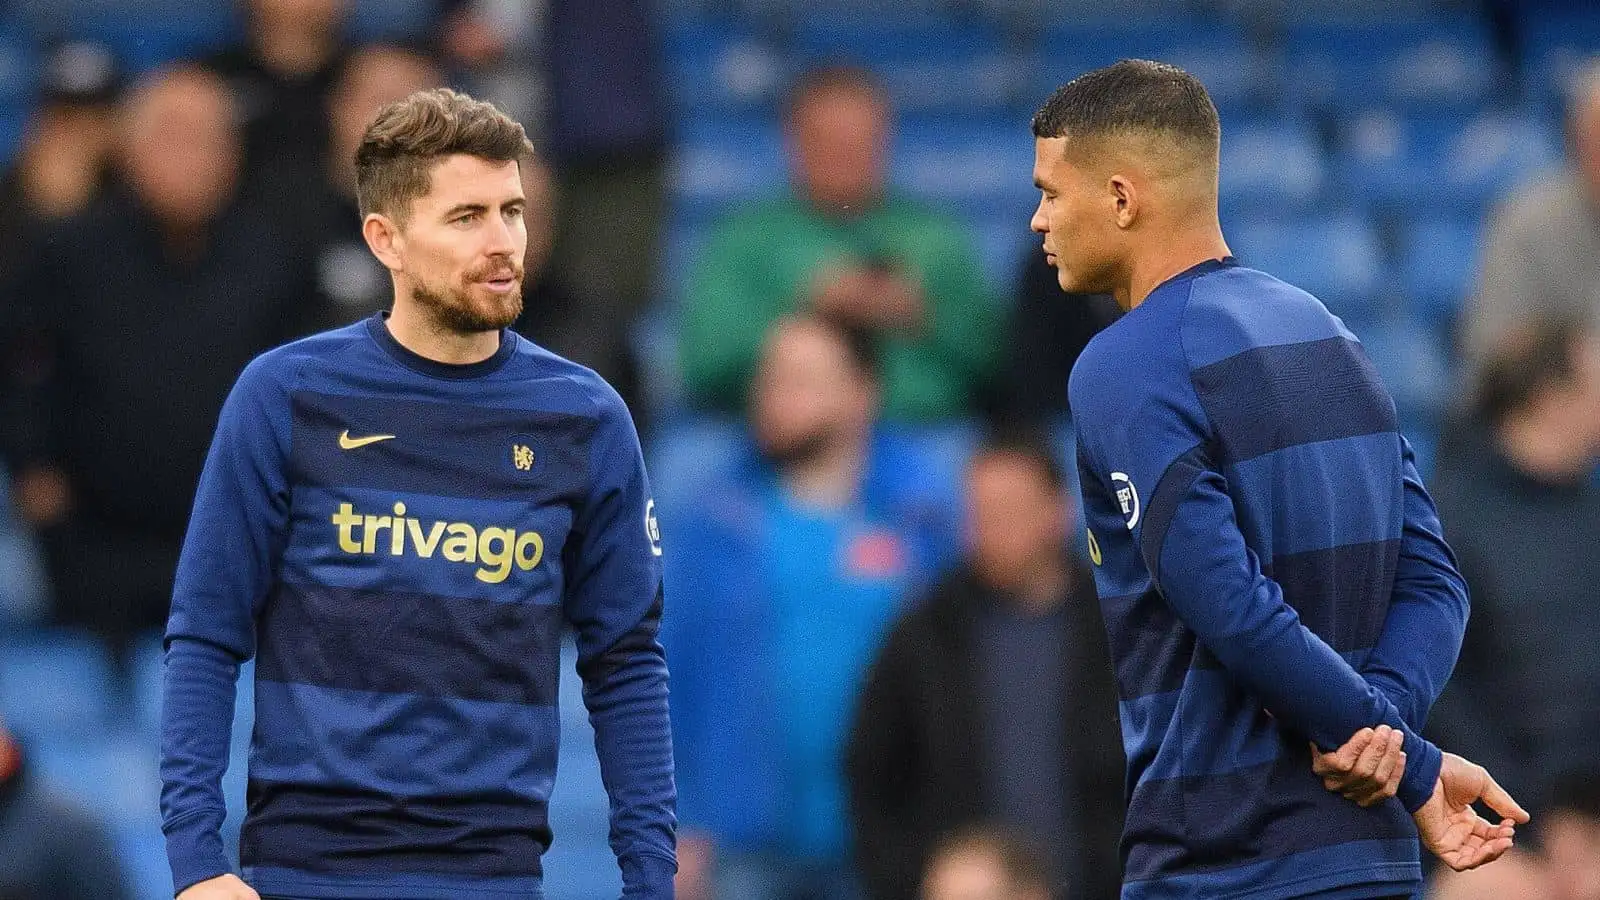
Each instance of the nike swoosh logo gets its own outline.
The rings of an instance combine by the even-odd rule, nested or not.
[[[346,429],[338,438],[340,449],[351,450],[386,440],[393,439],[395,435],[384,434],[353,438]]]

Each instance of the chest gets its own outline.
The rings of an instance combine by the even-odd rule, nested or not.
[[[513,600],[561,589],[562,557],[584,512],[593,421],[581,416],[376,396],[356,396],[303,392],[292,397],[290,543],[284,557],[289,574],[356,589],[406,591],[457,597],[491,594]]]

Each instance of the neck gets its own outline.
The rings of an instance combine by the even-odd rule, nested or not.
[[[1148,255],[1131,261],[1122,283],[1113,289],[1114,299],[1126,311],[1138,306],[1162,283],[1198,264],[1231,255],[1216,218],[1213,214],[1202,219],[1198,227],[1192,225],[1180,228],[1170,237],[1150,240],[1148,245],[1156,249]]]
[[[843,508],[856,500],[866,464],[866,439],[860,435],[841,435],[836,441],[812,458],[792,464],[782,472],[781,479],[784,490],[794,500],[808,506],[825,509]]]
[[[1500,449],[1519,470],[1541,481],[1556,482],[1578,481],[1585,478],[1594,465],[1595,451],[1582,429],[1574,429],[1537,409],[1510,416],[1500,427],[1497,436]]]
[[[501,335],[498,330],[462,334],[441,328],[426,315],[413,300],[397,297],[386,324],[391,335],[401,346],[427,359],[445,364],[466,365],[484,361],[494,355],[500,348]]]
[[[282,23],[262,23],[253,33],[253,44],[259,58],[269,70],[281,76],[304,77],[319,71],[333,53],[334,40],[320,29],[299,27],[299,23],[286,22]]]

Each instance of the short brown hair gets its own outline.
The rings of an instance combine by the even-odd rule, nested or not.
[[[381,213],[403,221],[412,201],[427,194],[430,188],[429,172],[437,161],[449,155],[464,154],[495,162],[524,161],[535,153],[523,127],[491,104],[445,87],[419,91],[382,109],[366,131],[356,152],[357,194],[360,214]]]
[[[828,64],[803,72],[790,86],[783,99],[782,108],[784,121],[792,121],[804,105],[819,95],[838,93],[866,97],[886,109],[890,106],[889,92],[881,79],[869,69],[851,64]]]

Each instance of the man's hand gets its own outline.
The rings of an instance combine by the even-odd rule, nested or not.
[[[920,285],[914,280],[896,272],[860,267],[831,267],[819,271],[813,281],[811,300],[813,308],[821,313],[863,328],[914,331],[922,326],[925,315],[925,304]]]
[[[260,900],[259,894],[233,874],[227,874],[194,884],[176,896],[176,900]]]
[[[1406,756],[1402,750],[1404,733],[1382,724],[1376,728],[1362,728],[1342,747],[1329,753],[1323,753],[1312,744],[1313,772],[1322,778],[1325,787],[1366,808],[1395,796],[1404,772]]]
[[[1432,796],[1414,816],[1423,845],[1456,872],[1472,869],[1497,859],[1513,846],[1514,824],[1527,824],[1530,816],[1493,779],[1485,769],[1455,754],[1444,753],[1440,775]],[[1478,816],[1471,804],[1480,800],[1503,818],[1497,826]]]

